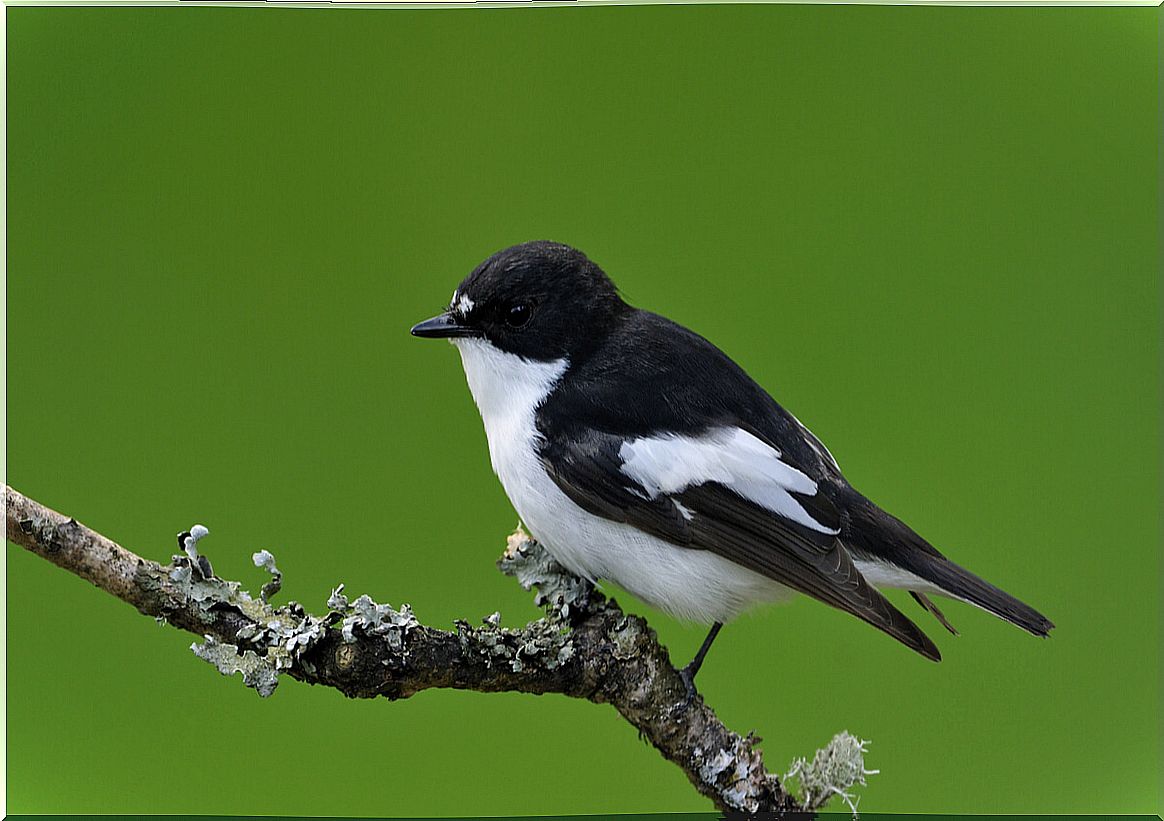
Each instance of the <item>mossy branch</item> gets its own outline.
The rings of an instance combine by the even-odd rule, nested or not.
[[[194,544],[206,531],[196,526],[180,540],[184,551],[165,566],[130,552],[104,536],[4,486],[8,539],[89,581],[144,613],[203,638],[191,648],[226,674],[241,672],[247,685],[268,696],[283,676],[334,688],[351,697],[401,699],[433,687],[495,692],[555,693],[611,705],[721,810],[791,814],[805,811],[765,767],[754,735],[742,736],[727,729],[698,695],[684,708],[685,685],[650,626],[560,567],[540,546],[520,531],[512,536],[498,567],[528,589],[537,587],[537,602],[546,607],[547,615],[518,629],[501,627],[496,613],[477,626],[459,620],[453,632],[420,624],[406,604],[399,611],[363,596],[351,603],[339,587],[329,598],[326,616],[311,615],[295,602],[276,608],[268,603],[281,578],[270,553],[255,553],[255,564],[266,568],[274,577],[260,598],[253,598],[237,583],[216,578]]]

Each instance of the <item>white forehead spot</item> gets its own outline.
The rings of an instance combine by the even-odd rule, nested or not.
[[[456,311],[462,315],[466,315],[474,308],[474,302],[466,295],[461,295],[455,302]],[[456,296],[455,291],[453,296]]]

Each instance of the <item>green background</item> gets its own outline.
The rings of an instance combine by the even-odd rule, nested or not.
[[[570,241],[603,265],[633,303],[665,313],[717,342],[829,444],[852,482],[962,563],[1045,611],[1059,627],[1042,642],[969,607],[949,603],[955,639],[904,597],[894,597],[939,642],[946,660],[935,666],[850,617],[808,600],[759,611],[726,629],[700,676],[700,689],[730,727],[758,731],[773,769],[812,751],[842,728],[872,740],[864,811],[1155,812],[1158,808],[1159,287],[1156,268],[1157,10],[695,6],[489,10],[8,9],[8,479],[16,487],[150,557],[166,560],[179,530],[203,522],[217,572],[260,586],[250,552],[269,547],[286,575],[285,594],[319,611],[335,583],[414,610],[433,626],[499,611],[511,626],[537,616],[529,596],[492,566],[517,518],[490,470],[481,424],[452,349],[408,337],[409,325],[438,311],[463,275],[495,249],[534,237]],[[287,682],[267,701],[195,659],[180,635],[14,546],[8,545],[8,811],[377,815],[705,810],[707,804],[609,708],[561,698],[429,691],[401,703],[347,701],[336,692]],[[649,613],[677,660],[687,661],[704,632]]]

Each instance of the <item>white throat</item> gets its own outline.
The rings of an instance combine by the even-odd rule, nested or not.
[[[537,409],[551,393],[567,369],[569,361],[564,358],[548,362],[534,361],[500,350],[484,339],[458,338],[452,340],[459,351],[469,387],[482,418],[487,436],[492,465],[507,491],[511,491],[509,480],[513,480],[514,461],[536,450],[537,434],[534,416]]]

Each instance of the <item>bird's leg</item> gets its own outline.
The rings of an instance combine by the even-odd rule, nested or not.
[[[686,697],[681,706],[685,709],[691,703],[696,693],[694,679],[700,668],[709,649],[723,626],[721,622],[715,622],[692,661],[680,670],[679,674],[686,687]]]

